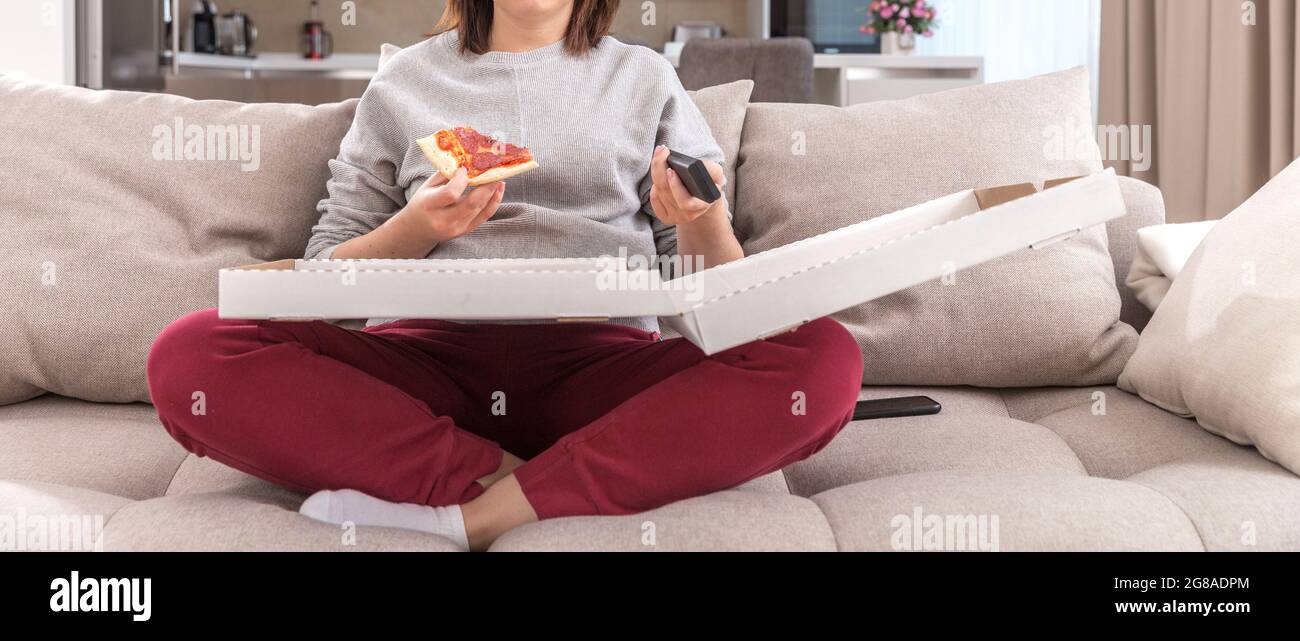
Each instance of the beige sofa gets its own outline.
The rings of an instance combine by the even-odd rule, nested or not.
[[[0,144],[13,151],[1,162],[0,219],[15,245],[0,256],[0,295],[6,310],[0,316],[0,366],[0,523],[33,525],[73,514],[99,518],[87,542],[102,550],[454,550],[436,536],[364,526],[351,533],[299,516],[295,510],[304,497],[183,451],[160,427],[143,391],[143,351],[154,333],[181,312],[215,304],[215,268],[296,255],[309,232],[327,161],[348,124],[353,103],[316,108],[194,103],[178,98],[44,88],[0,79],[0,91],[12,108],[0,113]],[[925,394],[943,403],[938,416],[851,423],[828,448],[807,460],[738,487],[633,516],[564,518],[520,527],[499,539],[492,550],[745,550],[842,551],[918,549],[1077,550],[1300,550],[1300,479],[1249,448],[1234,444],[1113,387],[1113,372],[1107,382],[1069,387],[869,386],[861,398]],[[168,161],[157,156],[156,126],[173,126],[173,115],[198,123],[262,125],[261,173],[253,177],[228,164]],[[1104,230],[1123,323],[1140,330],[1150,316],[1121,283],[1134,255],[1136,229],[1163,221],[1160,191],[1136,180],[1122,179],[1129,214]],[[745,191],[762,188],[745,168],[761,166],[761,147],[748,139],[745,103],[720,93],[697,96],[727,154],[739,160],[733,203],[746,203]],[[272,185],[276,198],[255,196]],[[23,117],[39,108],[49,117]]]

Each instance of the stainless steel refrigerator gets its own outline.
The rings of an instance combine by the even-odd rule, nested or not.
[[[164,87],[164,66],[170,64],[165,57],[171,53],[171,31],[174,21],[172,0],[76,0],[76,82],[80,86],[96,89],[112,89],[156,91]]]

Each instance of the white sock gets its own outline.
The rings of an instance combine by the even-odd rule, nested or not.
[[[388,502],[354,490],[322,491],[312,494],[299,508],[300,514],[321,521],[337,524],[349,522],[359,525],[399,528],[435,534],[451,540],[467,551],[469,547],[463,516],[459,506],[434,507],[416,504]]]

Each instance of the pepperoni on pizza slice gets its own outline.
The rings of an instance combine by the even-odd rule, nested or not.
[[[450,130],[441,130],[416,142],[437,170],[449,180],[460,166],[466,169],[470,187],[501,181],[539,167],[529,149],[493,139],[468,127],[458,127]]]

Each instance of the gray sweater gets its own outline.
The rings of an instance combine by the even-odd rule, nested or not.
[[[612,255],[675,255],[676,230],[654,220],[647,198],[650,186],[649,167],[654,147],[661,144],[690,155],[721,163],[725,161],[701,113],[683,89],[672,66],[654,51],[605,37],[595,49],[577,59],[566,54],[561,43],[522,53],[459,54],[455,32],[448,32],[401,51],[378,72],[360,101],[352,128],[344,139],[337,159],[330,162],[329,196],[317,206],[321,216],[306,249],[306,258],[329,258],[336,245],[369,232],[397,213],[434,170],[414,141],[438,130],[462,125],[531,149],[541,167],[508,181],[504,200],[494,216],[470,234],[435,246],[428,258],[549,258]],[[652,317],[617,321],[653,331],[658,325]]]

